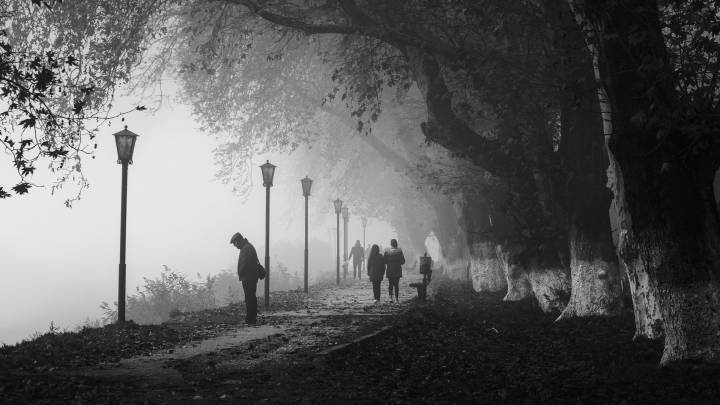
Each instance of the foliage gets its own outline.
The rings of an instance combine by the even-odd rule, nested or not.
[[[198,281],[189,280],[186,276],[173,271],[164,265],[164,269],[156,279],[144,278],[145,284],[141,287],[137,287],[136,293],[128,296],[126,304],[126,319],[135,321],[140,324],[157,324],[167,320],[174,314],[195,311],[216,307],[215,294],[213,287],[216,278],[208,276],[204,281],[198,276]],[[117,310],[110,307],[107,302],[103,302],[100,307],[104,312],[104,321],[111,322],[117,319]]]
[[[670,1],[661,8],[664,38],[669,61],[671,65],[678,102],[668,107],[670,111],[658,110],[654,113],[650,112],[645,120],[646,125],[660,126],[657,136],[658,143],[669,142],[673,132],[678,129],[688,138],[684,148],[678,151],[678,160],[691,159],[715,147],[719,143],[717,132],[720,127],[720,6],[714,1]],[[650,71],[662,68],[657,61],[650,61],[642,68]],[[720,158],[715,158],[716,164],[720,163]]]
[[[203,278],[197,273],[197,280],[192,280],[164,265],[163,270],[156,279],[144,278],[144,285],[136,288],[136,292],[126,298],[126,319],[142,324],[159,324],[181,314],[206,310],[239,303],[244,300],[243,290],[234,270],[223,270],[217,274]],[[294,290],[302,287],[302,280],[295,274],[290,274],[286,266],[281,263],[276,263],[272,268],[272,291]],[[117,318],[117,302],[112,306],[107,302],[102,302],[100,306],[104,313],[102,324],[113,323]]]
[[[98,26],[95,19],[102,11],[72,2],[64,3],[48,1],[2,0],[0,4],[3,28],[0,32],[0,104],[5,108],[0,114],[0,141],[4,150],[10,157],[18,178],[17,184],[6,190],[6,184],[0,184],[0,199],[27,193],[34,185],[31,180],[41,162],[47,163],[52,180],[51,191],[54,192],[70,180],[79,186],[78,195],[67,200],[66,205],[70,205],[88,185],[82,171],[82,157],[92,156],[97,145],[95,137],[101,125],[125,113],[109,115],[115,86],[127,79],[126,72],[116,63],[132,64],[132,60],[120,55],[127,55],[124,44],[116,39],[123,34],[123,22]]]

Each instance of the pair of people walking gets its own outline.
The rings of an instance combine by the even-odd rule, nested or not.
[[[399,281],[402,276],[402,266],[405,262],[403,251],[398,246],[397,240],[393,239],[390,241],[391,247],[381,255],[378,245],[373,244],[367,262],[368,275],[373,286],[373,292],[376,303],[380,301],[381,284],[384,276],[387,275],[389,286],[389,293],[390,301],[393,302],[393,292],[395,296],[395,302],[399,302]]]

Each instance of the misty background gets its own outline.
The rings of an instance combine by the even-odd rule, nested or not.
[[[99,134],[95,159],[83,159],[83,170],[91,186],[71,208],[64,207],[63,201],[75,190],[61,190],[52,195],[48,189],[36,189],[31,193],[5,200],[0,211],[3,280],[0,287],[0,343],[13,344],[38,332],[48,331],[51,321],[56,328],[71,328],[102,318],[101,301],[116,303],[119,253],[120,174],[113,134],[125,125],[139,136],[128,178],[127,294],[134,294],[145,278],[156,279],[166,266],[194,281],[229,269],[234,275],[238,252],[229,242],[231,235],[238,230],[254,244],[262,261],[264,256],[265,196],[259,165],[269,160],[277,166],[271,196],[271,268],[283,264],[302,286],[304,210],[300,179],[307,175],[315,180],[309,202],[309,277],[311,282],[335,275],[335,216],[332,202],[336,194],[344,200],[352,196],[333,193],[317,174],[304,169],[297,156],[276,154],[259,156],[248,165],[252,189],[246,201],[215,177],[217,169],[213,162],[214,139],[201,132],[187,105],[165,100],[159,109],[133,112],[123,123],[118,120]],[[367,229],[367,242],[388,246],[390,238],[398,237],[392,227],[384,221],[370,217]],[[349,245],[362,238],[362,225],[350,202]],[[126,96],[116,102],[118,110],[133,105],[137,98]],[[11,164],[2,164],[0,176],[11,175]],[[262,295],[262,281],[257,294]]]

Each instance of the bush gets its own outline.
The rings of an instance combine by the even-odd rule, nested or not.
[[[144,278],[145,284],[142,288],[138,287],[136,293],[127,297],[126,310],[126,319],[135,321],[140,324],[150,324],[161,323],[167,320],[172,316],[185,312],[190,312],[217,307],[213,290],[215,277],[208,276],[204,281],[198,273],[198,281],[190,281],[183,275],[175,272],[163,264],[164,269],[161,273],[159,278],[153,279]],[[104,322],[117,320],[117,303],[113,309],[107,302],[102,302],[101,307],[104,311]]]
[[[126,304],[126,319],[134,321],[139,324],[158,324],[183,313],[215,308],[222,305],[236,304],[244,300],[243,290],[235,271],[226,269],[213,276],[208,276],[203,280],[199,273],[196,281],[191,281],[185,276],[175,272],[163,264],[163,270],[157,279],[144,278],[145,285],[137,288],[135,294],[128,296]],[[297,289],[302,287],[302,280],[295,274],[289,273],[288,268],[279,262],[272,268],[271,277],[271,291],[281,291]],[[111,306],[108,302],[102,302],[100,306],[104,313],[102,324],[112,323],[117,320],[117,303]],[[259,285],[258,292],[259,297],[263,295],[263,290]]]

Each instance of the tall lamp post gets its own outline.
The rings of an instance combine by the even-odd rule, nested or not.
[[[302,191],[305,198],[305,238],[304,261],[304,291],[307,295],[308,291],[308,198],[310,195],[312,184],[312,180],[306,176],[305,178],[301,179]]]
[[[347,278],[348,267],[347,263],[348,257],[348,230],[349,210],[347,206],[344,206],[342,209],[343,220],[344,224],[344,254],[343,258],[344,264],[344,278]]]
[[[260,166],[262,172],[263,184],[266,188],[266,224],[265,247],[265,266],[267,273],[265,279],[264,289],[265,299],[265,308],[269,310],[270,302],[270,268],[269,245],[270,203],[270,188],[273,184],[274,173],[276,166],[267,161],[266,163]]]
[[[138,135],[128,130],[126,125],[123,131],[114,133],[118,156],[118,164],[122,164],[121,207],[120,251],[119,275],[118,294],[118,323],[125,322],[126,276],[126,265],[125,261],[126,251],[126,223],[127,201],[127,185],[128,165],[132,163],[132,157],[136,140]]]
[[[336,250],[337,254],[337,263],[336,269],[337,275],[336,284],[339,285],[340,281],[340,224],[339,219],[342,208],[343,202],[339,198],[334,201],[334,206],[336,214],[336,229],[337,239],[336,237],[337,246]]]
[[[361,219],[362,224],[363,228],[363,249],[365,249],[366,247],[366,230],[368,219],[364,215]],[[366,252],[363,250],[364,254],[363,253],[362,263],[363,263],[362,267],[364,270],[365,266],[365,256]],[[360,276],[360,274],[358,278],[362,278]],[[361,275],[362,271],[360,271]]]

